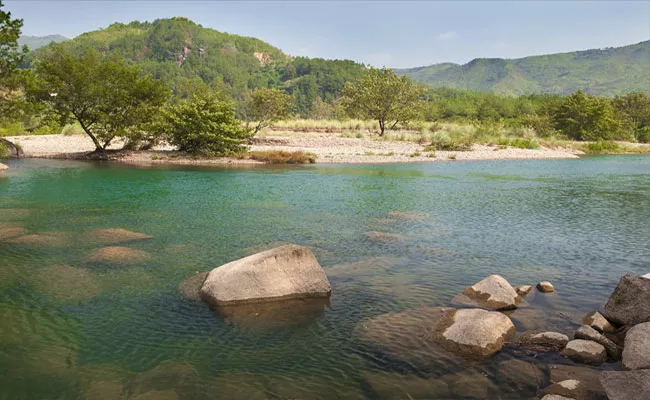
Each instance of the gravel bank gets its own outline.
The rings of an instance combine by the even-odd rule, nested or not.
[[[423,145],[411,142],[375,140],[371,138],[342,138],[338,133],[297,133],[286,136],[263,136],[258,138],[250,150],[281,150],[294,151],[301,150],[315,154],[317,158],[317,163],[394,163],[460,160],[532,159],[563,158],[576,158],[582,153],[572,150],[554,150],[542,148],[537,150],[510,148],[502,149],[495,146],[475,145],[472,151],[446,151],[426,152]],[[21,146],[26,157],[76,159],[93,150],[94,146],[90,138],[84,135],[65,136],[61,135],[45,135],[41,136],[17,136],[6,138]],[[111,160],[134,163],[171,164],[253,164],[258,163],[250,160],[216,159],[200,159],[183,156],[178,153],[170,146],[159,146],[150,151],[121,152],[111,155]],[[118,150],[124,144],[117,140],[109,149]]]

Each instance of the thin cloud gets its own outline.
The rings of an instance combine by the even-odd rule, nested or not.
[[[443,40],[450,40],[455,38],[458,36],[456,32],[454,31],[447,31],[449,32],[442,33],[437,36],[438,39]]]

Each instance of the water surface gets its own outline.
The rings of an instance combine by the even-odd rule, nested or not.
[[[499,273],[515,285],[551,280],[559,292],[551,296],[532,295],[529,309],[515,311],[530,318],[515,320],[518,329],[552,328],[570,330],[584,313],[601,308],[622,274],[650,272],[650,156],[608,156],[569,160],[495,161],[391,165],[322,165],[287,168],[149,168],[44,160],[9,160],[10,169],[0,179],[0,230],[22,228],[29,238],[18,242],[0,241],[0,399],[84,399],[146,395],[161,399],[270,398],[394,398],[380,383],[419,378],[427,384],[458,374],[478,372],[492,398],[523,398],[535,395],[535,387],[506,379],[502,363],[517,358],[540,363],[571,363],[550,355],[526,355],[510,347],[491,360],[441,370],[400,363],[377,354],[354,340],[354,329],[364,318],[426,306],[448,306],[454,294],[490,274]],[[329,303],[305,311],[252,309],[227,317],[214,314],[206,305],[184,297],[176,287],[190,276],[283,242],[310,246],[331,280],[333,292]],[[150,235],[152,239],[116,244],[151,254],[134,264],[102,262],[88,257],[98,246],[83,241],[85,233],[97,228],[121,228]],[[441,398],[481,397],[475,394],[455,392]]]

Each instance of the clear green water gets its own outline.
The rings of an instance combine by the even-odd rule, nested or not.
[[[386,398],[367,377],[375,375],[436,379],[457,369],[434,371],[385,359],[354,340],[354,327],[365,318],[421,306],[447,306],[455,294],[491,273],[500,273],[514,285],[551,280],[559,292],[552,296],[531,295],[529,309],[538,312],[532,322],[514,319],[519,330],[537,324],[567,331],[587,312],[602,307],[622,273],[650,273],[650,156],[607,156],[575,160],[505,161],[395,165],[331,165],[285,168],[215,169],[185,168],[153,169],[44,160],[12,160],[0,183],[0,229],[23,228],[31,233],[58,232],[37,243],[0,242],[0,399],[63,399],[130,398],[151,391],[160,391],[147,398],[215,399],[220,398]],[[223,318],[201,303],[183,297],[176,287],[187,277],[260,250],[278,241],[310,245],[329,276],[334,290],[329,304],[318,312],[276,314],[263,309],[243,312],[238,318]],[[151,235],[152,239],[121,244],[150,253],[152,257],[134,266],[88,261],[93,246],[84,243],[84,233],[97,228],[122,228]],[[490,398],[528,398],[536,392],[505,379],[498,365],[522,354],[508,348],[491,360],[466,365],[490,379]],[[538,363],[571,363],[552,355],[536,355]],[[399,240],[375,240],[369,232],[384,232],[399,236]],[[395,211],[419,213],[408,218],[386,215]],[[360,262],[353,273],[345,265]],[[59,269],[66,264],[77,269]]]

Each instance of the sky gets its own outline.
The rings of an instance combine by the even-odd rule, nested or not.
[[[479,1],[282,1],[109,1],[58,1],[4,0],[5,8],[16,18],[24,18],[23,35],[37,35],[60,34],[70,38],[85,32],[106,27],[115,22],[146,21],[177,16],[186,17],[205,27],[240,35],[256,37],[277,47],[289,55],[353,60],[378,67],[408,68],[444,62],[464,63],[480,57],[518,58],[533,55],[620,46],[650,40],[650,1],[505,1],[501,2]]]

